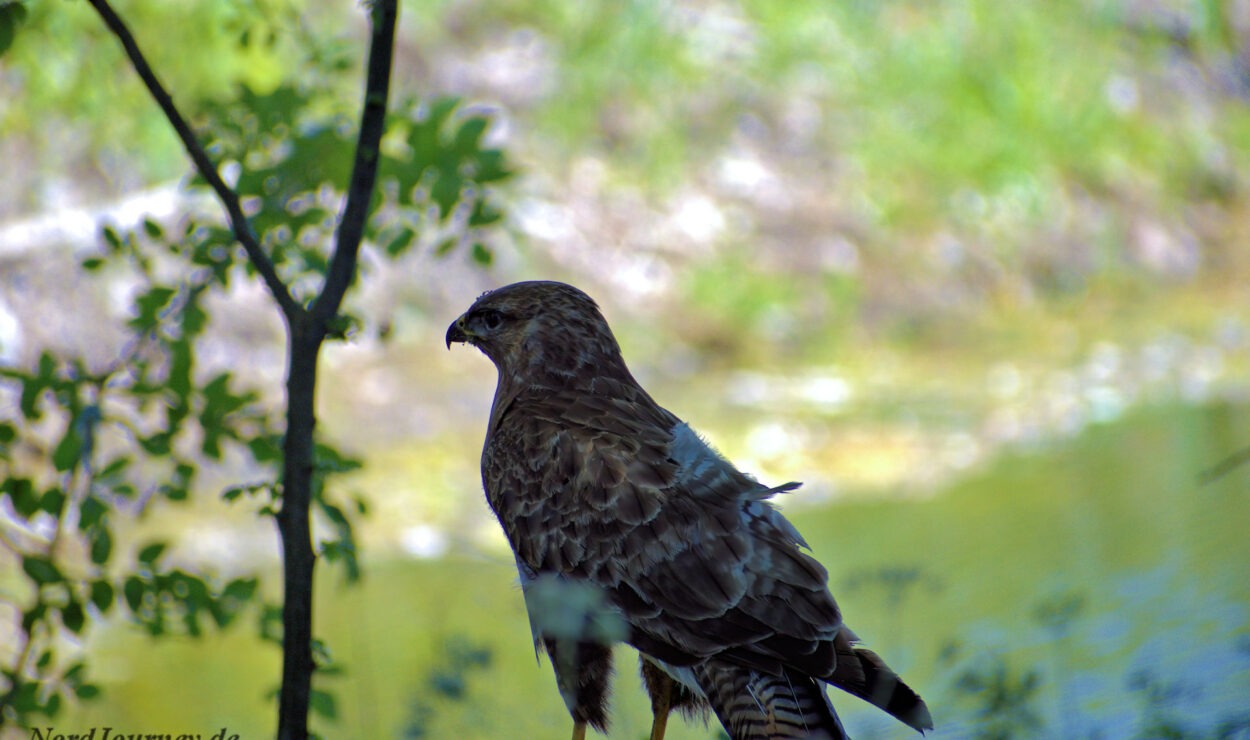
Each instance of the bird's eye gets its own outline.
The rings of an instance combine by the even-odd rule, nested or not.
[[[481,321],[483,326],[490,330],[498,329],[503,322],[503,315],[496,311],[488,310],[481,313]]]

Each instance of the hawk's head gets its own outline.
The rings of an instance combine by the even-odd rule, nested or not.
[[[543,378],[557,377],[566,385],[576,378],[611,372],[618,367],[624,369],[618,344],[593,299],[575,287],[555,281],[530,281],[512,284],[485,293],[463,314],[450,325],[446,334],[446,343],[461,342],[475,346],[491,359],[504,377],[538,382]]]

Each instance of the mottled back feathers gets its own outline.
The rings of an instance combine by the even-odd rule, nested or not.
[[[923,702],[873,653],[858,647],[827,587],[827,572],[807,551],[800,534],[766,499],[798,484],[769,488],[736,469],[679,419],[659,405],[635,382],[597,305],[581,291],[557,282],[517,283],[485,294],[448,329],[447,339],[476,345],[497,365],[499,377],[482,457],[482,484],[522,569],[596,587],[624,622],[626,641],[689,683],[699,702],[706,700],[734,738],[839,737],[844,735],[821,682],[829,682],[884,709],[918,730],[933,726]],[[558,684],[598,686],[596,680],[559,673],[592,669],[568,663],[557,668]],[[606,686],[600,699],[587,694],[578,701],[606,703]],[[593,670],[606,672],[600,654]],[[547,644],[555,662],[560,647]],[[533,625],[541,640],[544,625]]]

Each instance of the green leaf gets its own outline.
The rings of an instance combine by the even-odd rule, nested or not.
[[[283,201],[301,191],[312,190],[324,182],[332,183],[338,192],[346,189],[353,162],[354,142],[343,138],[336,127],[320,126],[308,130],[294,138],[292,155],[278,167],[282,182],[291,186]]]
[[[328,541],[321,544],[320,550],[319,554],[323,560],[329,563],[337,562],[344,554],[343,549],[340,543],[336,541]]]
[[[110,560],[113,545],[111,534],[108,528],[103,526],[97,526],[89,530],[88,535],[90,542],[90,560],[97,565],[104,565]]]
[[[275,462],[281,460],[282,441],[279,435],[267,435],[250,439],[246,443],[254,459],[258,463]]]
[[[477,183],[485,184],[506,179],[513,173],[508,168],[503,151],[496,149],[487,149],[481,151],[477,154],[473,177]]]
[[[76,662],[64,673],[62,680],[68,684],[76,684],[80,682],[82,676],[86,669],[86,665],[81,662]]]
[[[169,367],[167,381],[168,389],[178,396],[184,397],[190,393],[192,383],[191,378],[193,360],[191,337],[185,336],[178,340],[171,342],[169,346]]]
[[[240,410],[256,400],[256,394],[249,392],[241,394],[234,394],[229,389],[231,378],[230,372],[223,372],[216,376],[204,386],[203,391],[205,409],[201,416],[201,424],[206,427],[218,427],[226,416]]]
[[[359,330],[362,322],[358,317],[342,312],[328,320],[326,327],[326,335],[328,339],[344,340]]]
[[[72,600],[61,609],[61,620],[63,625],[68,629],[75,634],[81,634],[85,623],[85,615],[81,605],[76,601]]]
[[[111,607],[113,603],[115,595],[115,589],[109,581],[104,579],[100,579],[92,582],[90,600],[93,605],[102,613],[107,613]]]
[[[96,685],[92,684],[82,684],[74,688],[75,694],[79,700],[90,700],[98,697],[101,692],[100,688]]]
[[[26,6],[20,2],[5,2],[0,4],[0,56],[9,49],[16,35],[17,28],[24,22],[27,14]]]
[[[14,374],[21,382],[22,386],[19,407],[24,418],[28,420],[37,420],[41,418],[42,413],[38,406],[38,402],[45,391],[56,384],[55,369],[55,361],[51,354],[45,351],[41,355],[36,372],[32,375]]]
[[[110,225],[105,225],[102,229],[102,235],[111,252],[117,253],[122,249],[123,243],[122,238],[114,227]]]
[[[164,552],[167,548],[167,543],[160,542],[156,542],[146,546],[139,551],[137,558],[139,562],[148,565],[152,565]]]
[[[163,237],[164,233],[162,227],[156,222],[150,218],[144,218],[143,223],[144,230],[149,237],[153,239],[159,239]]]
[[[254,578],[239,578],[229,582],[222,592],[222,598],[236,600],[242,602],[250,601],[257,589],[258,585],[258,580]]]
[[[171,449],[171,435],[167,432],[156,433],[148,437],[141,437],[137,439],[144,451],[153,456],[165,456],[169,454]]]
[[[124,470],[131,463],[131,459],[125,456],[121,456],[111,461],[95,474],[96,481],[108,480],[116,476]]]
[[[96,526],[109,508],[94,495],[88,495],[82,502],[79,509],[79,527],[80,531],[85,531]]]
[[[39,585],[61,582],[65,579],[54,563],[47,557],[27,555],[22,558],[22,566],[25,573]]]
[[[38,379],[32,378],[23,378],[19,407],[25,419],[34,421],[40,419],[41,415],[37,402],[45,387]]]
[[[355,458],[348,457],[329,445],[317,443],[314,448],[314,470],[325,473],[339,473],[357,470],[364,466],[362,461]]]
[[[493,256],[490,250],[483,244],[479,242],[474,242],[471,253],[474,261],[483,266],[489,266],[493,260]]]
[[[502,217],[502,212],[495,208],[485,198],[479,197],[474,200],[473,207],[468,220],[469,227],[482,227],[490,225],[499,221]]]
[[[486,118],[479,116],[474,116],[465,120],[456,133],[452,148],[459,154],[466,157],[476,152],[479,148],[479,142],[489,122]]]
[[[333,695],[325,691],[317,689],[312,689],[310,693],[309,704],[311,710],[318,715],[326,719],[335,719],[337,716],[337,708],[336,701]]]
[[[262,640],[281,645],[282,640],[283,618],[283,607],[271,604],[262,604],[259,617],[258,633]]]
[[[404,253],[411,245],[416,235],[415,230],[405,227],[384,245],[384,250],[387,255],[394,257]]]
[[[50,488],[44,492],[39,503],[39,508],[52,516],[59,517],[63,510],[65,499],[65,494],[60,488]]]
[[[440,218],[445,219],[449,217],[455,205],[460,200],[464,181],[457,173],[442,171],[434,182],[430,192],[430,199],[440,207]]]
[[[123,586],[123,595],[132,613],[138,614],[141,606],[143,596],[147,589],[143,580],[136,576],[130,576],[126,580]]]
[[[64,472],[69,470],[76,466],[80,459],[83,448],[83,443],[76,424],[71,424],[59,442],[52,455],[52,461],[57,471]]]
[[[80,265],[84,270],[91,272],[97,271],[104,265],[105,261],[103,258],[97,257],[88,257],[81,260]]]
[[[335,505],[328,503],[323,500],[317,502],[322,512],[338,527],[346,526],[350,527],[349,521],[341,508]]]
[[[458,245],[459,241],[457,237],[453,235],[445,238],[439,242],[435,249],[435,253],[437,257],[443,257],[448,254]]]
[[[39,510],[40,499],[35,496],[33,484],[28,478],[7,478],[0,486],[0,493],[8,497],[12,503],[15,511],[23,518],[28,518]]]
[[[313,656],[314,663],[319,670],[323,666],[327,666],[333,664],[333,658],[329,648],[324,640],[316,638],[312,638],[310,642],[310,650]]]
[[[158,487],[160,494],[170,501],[178,502],[187,500],[189,493],[188,489],[185,485],[163,484]]]
[[[219,598],[209,604],[210,611],[218,627],[224,628],[230,624],[244,606],[254,597],[258,584],[257,578],[250,579],[236,579],[230,582],[223,590]]]
[[[198,299],[188,300],[182,311],[182,327],[184,340],[196,336],[202,332],[208,321],[208,315],[200,305]]]
[[[45,386],[51,385],[55,381],[56,359],[50,352],[45,350],[41,353],[38,365],[38,377]]]
[[[44,619],[47,612],[47,606],[42,601],[37,603],[29,610],[24,612],[22,617],[21,624],[22,631],[29,634],[36,623]]]
[[[136,315],[128,322],[131,327],[141,331],[148,331],[156,327],[163,311],[176,294],[174,289],[161,286],[153,286],[136,298],[135,305]]]

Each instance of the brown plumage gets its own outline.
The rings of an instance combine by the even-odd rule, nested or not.
[[[878,706],[919,731],[933,726],[923,701],[873,652],[859,647],[828,590],[826,570],[806,552],[802,536],[766,500],[799,484],[769,488],[739,471],[637,385],[625,364],[615,339],[593,300],[576,288],[557,282],[524,282],[487,292],[450,326],[445,339],[475,345],[495,363],[499,376],[482,455],[482,476],[487,497],[515,553],[536,643],[546,647],[578,735],[587,725],[605,731],[611,656],[607,646],[621,638],[639,650],[660,738],[669,710],[695,712],[709,706],[733,738],[846,737],[823,687],[827,682]]]

